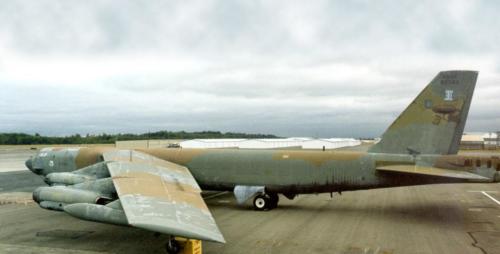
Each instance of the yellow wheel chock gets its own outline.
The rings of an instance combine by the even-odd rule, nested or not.
[[[202,254],[202,240],[188,239],[180,237],[175,237],[175,239],[179,244],[181,248],[181,252],[179,253],[186,254]]]

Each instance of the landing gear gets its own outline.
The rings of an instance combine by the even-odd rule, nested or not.
[[[179,243],[175,238],[176,237],[170,237],[168,241],[165,246],[166,250],[168,254],[177,254],[180,252],[181,248],[180,244]]]
[[[269,194],[270,200],[270,205],[269,209],[272,209],[277,208],[279,200],[279,197],[277,193],[271,193]]]
[[[279,197],[278,194],[274,193],[266,193],[262,194],[259,194],[255,197],[253,202],[254,208],[255,210],[262,211],[269,210],[273,209],[277,207],[279,201]]]
[[[267,210],[268,207],[270,202],[270,198],[264,194],[258,194],[254,199],[253,203],[255,210],[262,211]]]

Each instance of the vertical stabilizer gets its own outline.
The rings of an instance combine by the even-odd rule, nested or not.
[[[370,148],[369,152],[378,153],[419,154],[456,154],[458,150],[459,144],[465,125],[471,101],[477,78],[479,72],[473,71],[444,71],[439,73],[411,103],[395,121],[391,125],[382,136],[380,142]]]

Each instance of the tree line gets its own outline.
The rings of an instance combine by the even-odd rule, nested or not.
[[[154,139],[206,139],[229,138],[278,138],[277,136],[265,134],[252,134],[240,133],[212,131],[190,132],[180,131],[176,132],[172,131],[159,131],[150,133],[136,134],[129,133],[109,134],[96,134],[98,135],[88,134],[83,136],[79,134],[61,137],[55,136],[43,136],[37,133],[33,135],[24,133],[0,133],[0,145],[20,145],[43,144],[106,144],[113,143],[116,141],[135,140]]]

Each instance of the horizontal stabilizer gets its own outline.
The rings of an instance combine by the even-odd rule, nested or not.
[[[396,173],[402,173],[419,175],[432,176],[445,177],[476,181],[481,182],[491,182],[492,179],[468,172],[464,171],[447,169],[433,167],[429,167],[413,165],[389,165],[385,166],[380,166],[376,169],[381,172]]]

